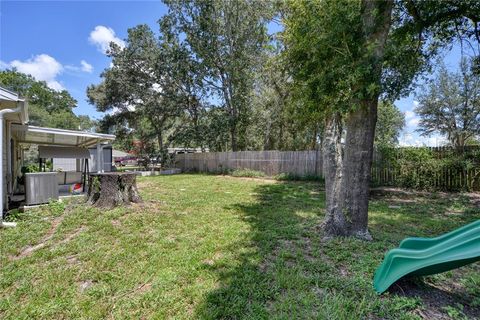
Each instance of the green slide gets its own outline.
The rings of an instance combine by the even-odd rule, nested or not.
[[[406,238],[400,244],[399,248],[392,249],[386,254],[383,262],[375,272],[374,281],[374,287],[377,293],[382,293],[388,289],[394,282],[405,276],[418,276],[429,275],[443,272],[457,268],[476,261],[480,261],[480,220],[477,221],[435,238]]]

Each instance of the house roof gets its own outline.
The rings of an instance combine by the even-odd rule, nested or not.
[[[28,123],[28,105],[26,101],[17,94],[13,92],[2,87],[0,87],[0,110],[5,109],[14,109],[20,106],[20,111],[18,112],[5,114],[5,118],[9,120],[24,123]]]
[[[11,101],[15,101],[13,102],[20,101],[25,101],[25,100],[20,98],[19,95],[9,90],[2,87],[0,87],[0,100]]]
[[[103,144],[111,142],[115,139],[115,135],[95,133],[79,131],[51,128],[32,126],[28,125],[12,124],[12,135],[16,137],[19,142],[36,144],[41,145],[71,146],[88,148],[99,143]]]

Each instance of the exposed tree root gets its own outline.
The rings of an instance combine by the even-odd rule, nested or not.
[[[60,225],[64,218],[63,214],[62,216],[57,217],[53,220],[50,228],[46,234],[40,241],[39,243],[33,246],[28,246],[22,249],[22,250],[18,255],[10,257],[11,260],[17,260],[30,255],[35,251],[40,249],[46,246],[47,242],[52,238],[56,231],[59,225]]]
[[[10,260],[14,261],[22,258],[27,257],[34,253],[36,251],[43,248],[48,245],[48,243],[53,237],[56,231],[63,220],[64,216],[63,215],[54,219],[50,228],[45,236],[41,239],[39,243],[33,246],[28,246],[23,249],[20,253],[15,256],[10,256]],[[55,244],[62,244],[66,243],[70,241],[83,231],[85,228],[82,226],[69,234],[62,240]]]

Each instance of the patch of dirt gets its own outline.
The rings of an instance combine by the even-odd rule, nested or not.
[[[152,284],[150,283],[145,283],[136,288],[136,292],[139,293],[143,293],[148,291],[152,288]]]
[[[139,203],[131,203],[130,205],[135,208],[137,208],[141,210],[147,209],[151,209],[158,210],[159,208],[160,207],[164,205],[165,203],[164,201],[156,200],[150,200],[148,201],[143,201]]]
[[[205,259],[201,262],[204,264],[209,266],[213,266],[215,263],[217,261],[223,257],[223,254],[220,252],[216,252],[211,258]]]
[[[21,252],[15,256],[11,256],[9,260],[16,260],[29,256],[35,251],[40,249],[46,246],[47,242],[52,238],[56,231],[59,225],[60,225],[64,218],[63,214],[62,216],[57,217],[52,221],[50,229],[49,229],[45,235],[40,241],[39,243],[33,246],[28,246],[24,248],[23,248]]]
[[[174,243],[178,240],[177,239],[175,236],[171,235],[167,236],[166,235],[165,240],[169,243]]]
[[[327,292],[327,290],[319,287],[318,286],[314,286],[312,289],[312,290],[316,296],[321,297],[325,296],[325,295]]]
[[[451,319],[445,310],[446,307],[455,306],[460,303],[464,306],[463,313],[470,319],[480,319],[480,308],[475,308],[470,306],[471,302],[471,298],[467,296],[463,293],[464,289],[456,285],[451,285],[449,280],[449,285],[439,286],[424,282],[419,278],[407,278],[400,280],[389,289],[389,292],[400,296],[420,298],[424,306],[414,311],[415,313],[424,319]]]
[[[467,193],[463,194],[469,199],[470,204],[478,208],[480,208],[480,193],[476,193],[472,192],[471,193]]]
[[[213,266],[215,262],[213,259],[204,259],[203,261],[202,259],[202,263],[209,266]]]
[[[342,265],[341,264],[338,268],[338,270],[339,274],[343,277],[347,277],[350,276],[350,272],[348,270],[346,266]]]
[[[77,257],[77,255],[73,255],[66,257],[67,264],[72,265],[79,263],[79,261]]]
[[[86,280],[79,283],[79,289],[81,293],[85,293],[84,292],[95,284],[95,281],[90,280]]]

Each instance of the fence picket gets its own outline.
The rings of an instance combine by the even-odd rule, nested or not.
[[[208,172],[219,173],[239,169],[250,169],[264,172],[267,176],[274,176],[282,173],[298,176],[323,176],[323,160],[321,150],[313,150],[309,151],[251,151],[229,152],[194,153],[177,154],[175,157],[176,165],[186,172]],[[457,189],[466,189],[470,190],[480,188],[477,175],[477,169],[480,169],[480,159],[475,161],[475,167],[467,169],[447,168],[436,172],[433,177],[433,186],[446,190]],[[372,182],[377,185],[394,186],[399,183],[398,179],[406,173],[400,172],[401,168],[390,163],[384,163],[384,159],[378,152],[374,152],[371,176]],[[436,159],[440,159],[450,156],[452,151],[468,153],[474,151],[480,151],[480,146],[471,146],[459,151],[448,147],[427,147],[433,152]],[[414,174],[421,174],[420,167],[415,169]]]

